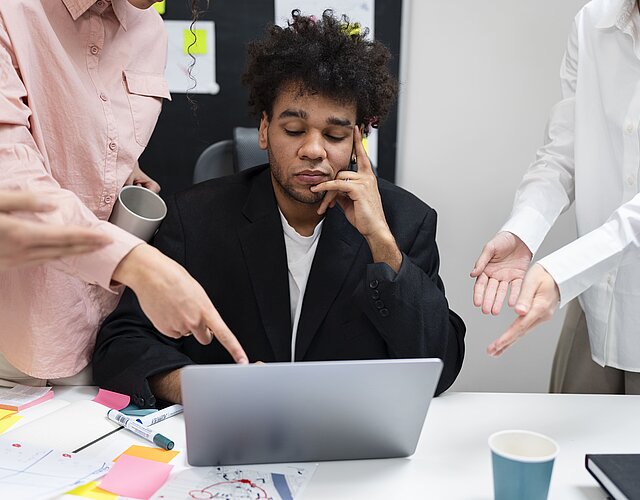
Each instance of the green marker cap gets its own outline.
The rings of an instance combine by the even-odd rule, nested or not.
[[[158,446],[166,450],[172,450],[174,447],[174,442],[169,439],[166,437],[158,433],[153,436],[153,442]]]

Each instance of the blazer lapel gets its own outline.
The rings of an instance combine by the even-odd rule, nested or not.
[[[303,306],[297,332],[295,354],[295,360],[299,361],[303,359],[319,327],[336,297],[343,283],[364,240],[360,234],[348,221],[340,208],[336,207],[328,211],[323,225],[322,232],[305,291]]]
[[[291,330],[290,305],[287,260],[282,226],[270,178],[269,168],[255,179],[250,193],[242,212],[250,223],[239,229],[239,238],[263,324],[277,361],[289,361],[291,357]]]

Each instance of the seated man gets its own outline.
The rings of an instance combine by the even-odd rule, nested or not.
[[[350,31],[327,10],[321,19],[302,17],[296,10],[288,28],[273,27],[264,39],[251,44],[244,81],[250,86],[250,102],[260,117],[259,142],[268,152],[269,164],[197,185],[169,200],[167,217],[156,236],[155,246],[184,266],[204,288],[251,360],[267,362],[438,357],[445,362],[437,393],[451,386],[461,368],[464,352],[464,323],[448,306],[438,268],[435,211],[409,193],[375,176],[362,144],[362,133],[386,114],[398,89],[387,68],[390,52],[380,43],[367,40],[364,33]],[[204,346],[191,337],[171,339],[159,334],[143,313],[134,294],[127,289],[117,309],[107,319],[99,332],[93,361],[95,381],[99,386],[131,395],[134,403],[143,407],[155,405],[156,399],[180,403],[179,368],[192,363],[232,363],[232,358],[219,342]]]

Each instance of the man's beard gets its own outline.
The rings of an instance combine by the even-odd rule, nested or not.
[[[272,153],[270,145],[268,145],[267,149],[271,173],[272,177],[280,187],[283,193],[292,199],[302,203],[312,205],[320,203],[324,197],[326,193],[325,191],[319,192],[312,192],[310,189],[298,190],[289,182],[288,182],[283,173],[283,170]]]

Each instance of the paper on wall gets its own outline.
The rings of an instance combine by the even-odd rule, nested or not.
[[[165,76],[170,92],[200,94],[217,94],[220,88],[216,80],[215,33],[215,25],[213,21],[198,21],[191,28],[191,21],[173,20],[165,20],[164,22],[168,38],[168,56]]]

